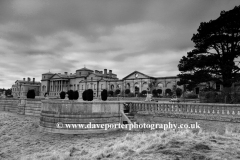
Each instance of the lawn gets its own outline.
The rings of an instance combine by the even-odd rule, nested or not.
[[[216,159],[240,159],[240,133],[226,130],[224,134],[218,134],[214,132],[193,131],[189,130],[179,131],[163,131],[143,132],[139,133],[135,132],[120,132],[107,134],[93,135],[64,135],[43,133],[39,132],[38,123],[39,119],[35,117],[13,114],[15,113],[1,112],[0,115],[0,160],[4,159],[9,160],[19,159],[26,160],[33,160],[37,159],[48,160],[89,160],[93,159],[100,160],[108,159],[145,160],[169,159],[178,160],[193,160]]]

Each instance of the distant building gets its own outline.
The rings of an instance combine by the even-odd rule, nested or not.
[[[12,93],[13,97],[17,98],[18,97],[26,97],[28,90],[34,90],[35,92],[35,96],[39,96],[40,94],[40,90],[41,84],[40,82],[36,82],[34,77],[32,81],[31,80],[28,76],[28,78],[26,81],[24,77],[23,80],[19,80],[15,81],[15,83],[16,84],[12,85]]]
[[[58,73],[53,73],[49,72],[42,74],[41,87],[41,96],[45,96],[45,93],[49,93],[49,96],[59,96],[60,92],[64,91],[73,90],[77,90],[81,98],[81,96],[83,91],[87,89],[92,89],[95,97],[99,97],[101,95],[101,91],[104,89],[115,92],[118,89],[123,92],[128,88],[133,93],[139,93],[149,88],[149,84],[153,84],[151,90],[156,89],[161,89],[163,94],[165,94],[166,89],[173,90],[174,87],[182,88],[181,86],[177,86],[177,82],[180,79],[176,76],[166,77],[152,77],[137,71],[135,71],[120,80],[116,77],[118,76],[112,72],[112,70],[107,71],[105,68],[104,71],[92,70],[84,67],[84,68],[76,70],[74,74],[66,72],[64,74]]]

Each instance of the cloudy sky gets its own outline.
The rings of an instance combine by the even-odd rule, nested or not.
[[[151,76],[174,76],[179,73],[177,66],[181,57],[185,55],[192,49],[194,45],[191,41],[192,34],[196,32],[200,22],[207,21],[218,18],[221,10],[229,10],[240,4],[239,0],[0,0],[0,88],[10,88],[15,81],[24,77],[35,77],[37,81],[41,81],[41,74],[50,71],[54,73],[62,73],[66,71],[70,73],[74,73],[78,69],[85,67],[95,70],[112,69],[117,74],[120,79],[136,70]]]

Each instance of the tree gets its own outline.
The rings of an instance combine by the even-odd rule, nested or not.
[[[35,90],[28,90],[27,94],[27,98],[31,98],[34,99],[35,97]]]
[[[182,89],[178,88],[176,90],[176,96],[179,97],[182,95]]]
[[[87,101],[87,90],[85,90],[82,94],[82,99],[85,101]]]
[[[88,89],[86,93],[87,93],[86,96],[86,97],[88,101],[92,101],[93,99],[93,90],[92,89]]]
[[[126,89],[125,92],[125,94],[129,94],[130,93],[130,89]]]
[[[5,95],[8,96],[12,94],[12,90],[11,89],[7,89],[6,91],[5,89]]]
[[[165,94],[169,96],[173,95],[172,94],[172,93],[171,89],[167,88],[165,91]]]
[[[162,94],[162,89],[157,89],[157,93],[159,94]]]
[[[65,99],[66,94],[63,90],[60,94],[60,97],[61,99]]]
[[[148,91],[144,90],[141,92],[143,95],[147,94],[147,92]]]
[[[115,92],[116,95],[120,94],[121,90],[120,92],[120,89],[117,89]]]
[[[157,90],[155,89],[153,89],[152,93],[155,98],[157,95]]]
[[[79,98],[79,94],[77,90],[73,92],[73,99],[76,100]]]
[[[183,56],[178,66],[180,72],[182,73],[177,76],[180,77],[180,82],[177,84],[180,85],[187,84],[186,88],[190,89],[194,87],[199,83],[213,81],[219,83],[223,85],[223,91],[229,94],[232,84],[237,81],[239,77],[239,73],[240,69],[234,61],[240,54],[240,6],[236,6],[235,8],[229,11],[222,11],[219,18],[206,22],[201,23],[197,31],[197,34],[194,34],[191,40],[195,43],[194,49],[187,53],[187,57]]]
[[[101,99],[104,101],[106,101],[108,96],[107,90],[104,89],[101,93]]]
[[[108,95],[111,96],[113,96],[114,91],[113,93],[113,91],[108,91]]]
[[[73,100],[73,90],[70,90],[67,92],[69,100]]]

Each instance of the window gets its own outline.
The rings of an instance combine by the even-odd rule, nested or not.
[[[82,84],[82,91],[84,89]]]
[[[101,84],[101,89],[103,89],[103,84]]]
[[[81,75],[81,72],[79,72],[79,75]]]
[[[219,83],[216,83],[216,90],[219,91],[220,91],[220,87],[221,88]]]
[[[93,81],[93,77],[91,77],[91,81]]]
[[[77,90],[79,90],[79,83],[77,86]]]
[[[96,90],[96,84],[94,84],[94,90]]]

